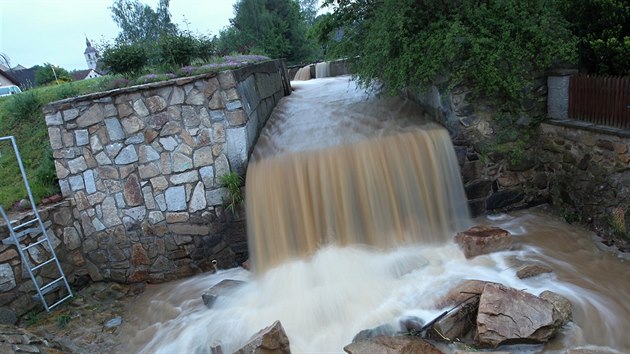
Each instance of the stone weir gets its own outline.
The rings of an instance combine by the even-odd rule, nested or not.
[[[57,237],[63,241],[72,232],[74,269],[85,272],[93,280],[112,280],[120,282],[165,281],[212,269],[215,259],[219,268],[233,267],[246,259],[247,253],[245,228],[239,212],[226,211],[223,205],[227,192],[221,185],[220,178],[230,172],[245,173],[250,152],[261,129],[278,101],[291,92],[284,61],[269,61],[233,70],[177,79],[87,95],[51,103],[44,109],[57,174],[64,199],[70,204],[72,219]]]

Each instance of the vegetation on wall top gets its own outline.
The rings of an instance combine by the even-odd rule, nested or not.
[[[485,1],[427,0],[423,1],[407,0],[372,0],[340,1],[326,0],[325,4],[333,7],[334,12],[327,20],[329,24],[319,26],[325,33],[319,33],[318,38],[328,40],[331,56],[350,58],[352,67],[360,83],[367,85],[382,81],[394,93],[403,88],[422,89],[436,82],[449,82],[451,86],[464,84],[476,90],[477,94],[492,97],[508,106],[519,102],[524,88],[530,84],[533,73],[542,71],[557,62],[574,61],[576,56],[575,39],[555,3],[543,0],[507,0]],[[338,30],[343,30],[343,36],[339,39]]]

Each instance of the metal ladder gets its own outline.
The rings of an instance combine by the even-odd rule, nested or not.
[[[47,312],[74,296],[48,236],[44,225],[37,210],[15,139],[13,136],[0,137],[0,142],[10,140],[20,169],[23,181],[27,191],[34,218],[21,224],[14,226],[7,216],[1,205],[0,208],[0,213],[6,224],[10,234],[10,238],[2,239],[2,243],[15,245],[26,268],[37,290],[37,294],[34,298],[39,297]],[[53,266],[54,263],[60,275],[59,277],[46,284],[39,284],[34,273],[37,270],[47,266]],[[28,251],[40,245],[51,257],[35,265],[31,263]],[[45,297],[45,295],[60,288],[64,285],[67,295],[49,305]],[[23,245],[20,241],[32,233],[37,234],[42,233],[41,239],[27,245]]]

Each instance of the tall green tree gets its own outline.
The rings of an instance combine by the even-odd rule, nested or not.
[[[310,27],[315,23],[317,15],[318,7],[319,0],[299,0],[300,10],[304,19]]]
[[[140,3],[138,0],[114,0],[113,4],[110,8],[112,12],[112,18],[121,30],[117,38],[117,42],[131,43],[135,43],[156,41],[162,37],[176,34],[178,30],[176,25],[171,20],[171,16],[169,10],[169,4],[170,0],[160,0],[156,10],[145,4]]]
[[[37,85],[44,85],[50,83],[62,82],[66,82],[73,81],[68,71],[61,67],[55,66],[49,63],[46,63],[42,66],[38,66],[38,67],[35,73],[35,80]]]
[[[580,69],[585,72],[618,75],[630,75],[630,3],[626,0],[562,0],[561,5],[566,19],[570,22],[573,32],[579,39]]]
[[[220,50],[225,53],[234,51],[242,53],[255,52],[276,58],[285,58],[290,62],[297,62],[307,59],[312,53],[313,47],[306,36],[307,24],[300,10],[300,4],[295,0],[240,0],[234,6],[235,17],[230,20],[231,26],[221,32],[221,39]]]

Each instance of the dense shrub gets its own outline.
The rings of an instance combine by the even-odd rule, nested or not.
[[[139,72],[147,65],[148,59],[146,51],[143,45],[137,44],[118,44],[118,45],[106,47],[102,56],[102,63],[111,73],[118,74],[130,74]]]
[[[573,32],[579,39],[580,69],[585,72],[615,75],[630,75],[630,3],[626,0],[561,0],[562,8],[567,20],[571,23]]]
[[[234,18],[230,20],[231,25],[220,32],[218,48],[221,55],[226,55],[230,53],[254,53],[263,54],[273,58],[286,58],[289,63],[296,63],[312,59],[316,54],[316,47],[315,42],[309,39],[306,34],[309,25],[306,20],[298,1],[292,0],[238,0],[234,6]],[[308,4],[304,5],[308,8]]]
[[[572,61],[575,57],[575,40],[570,31],[568,25],[552,2],[541,0],[448,1],[440,0],[417,1],[413,0],[359,0],[355,1],[340,1],[330,19],[320,27],[325,33],[316,36],[327,40],[334,56],[350,58],[352,67],[362,84],[367,85],[383,81],[391,91],[395,92],[402,88],[424,88],[433,83],[448,81],[452,85],[465,84],[476,90],[476,94],[485,94],[506,105],[518,102],[533,73],[542,71],[557,61]],[[326,0],[329,5],[335,1]]]
[[[160,41],[159,51],[162,62],[182,66],[189,65],[198,53],[197,46],[197,42],[195,38],[189,35],[173,35],[163,37]]]

